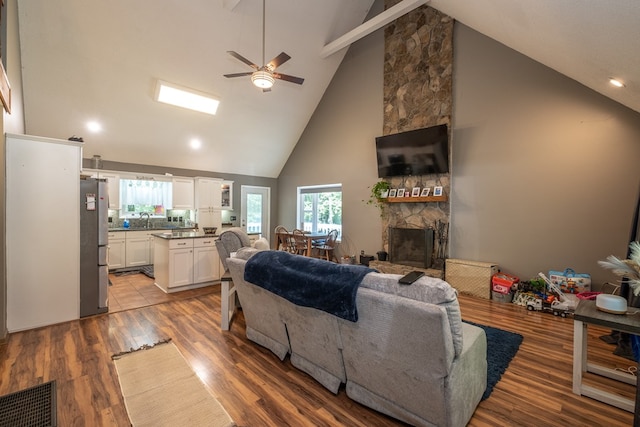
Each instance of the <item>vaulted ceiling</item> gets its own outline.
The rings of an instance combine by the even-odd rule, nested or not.
[[[267,94],[252,86],[248,77],[225,79],[222,74],[252,71],[249,67],[226,53],[232,49],[260,66],[262,61],[262,0],[111,0],[107,2],[79,0],[18,0],[26,133],[64,139],[76,134],[85,138],[85,157],[100,155],[107,160],[270,177],[277,177],[343,59],[346,48],[323,59],[320,53],[325,45],[362,24],[374,0],[266,0],[266,61],[283,51],[293,57],[277,71],[306,78],[302,86],[280,81]],[[484,34],[633,109],[640,112],[640,29],[640,2],[595,0],[431,0],[429,5]],[[215,117],[159,103],[153,100],[155,83],[159,79],[214,95],[222,101]],[[88,120],[100,121],[103,131],[93,134],[84,128]],[[608,84],[608,77],[620,78],[627,86],[618,90]],[[188,143],[195,137],[203,143],[199,150],[192,149]]]

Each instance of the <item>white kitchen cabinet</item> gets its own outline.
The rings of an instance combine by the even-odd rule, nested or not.
[[[204,207],[205,208],[220,208],[222,195],[221,192],[221,187],[224,180],[217,178],[196,177],[195,180],[195,204],[196,208]]]
[[[222,180],[217,178],[207,178],[199,177],[195,179],[195,195],[196,217],[196,221],[200,227],[216,227],[220,230],[222,225],[221,206],[221,202],[222,196],[221,192]]]
[[[168,288],[179,287],[189,285],[193,283],[193,248],[186,248],[184,249],[174,249],[169,251],[169,275]]]
[[[215,243],[215,238],[201,238],[199,239],[194,239],[193,276],[193,283],[199,283],[217,280],[220,280],[220,266],[219,257]]]
[[[108,184],[108,196],[109,200],[108,209],[115,210],[120,209],[120,197],[119,199],[120,191],[120,175],[112,172],[106,172],[101,170],[91,169],[83,169],[82,172],[83,175],[87,175],[93,178],[105,179]]]
[[[149,232],[145,231],[127,231],[126,233],[126,267],[131,267],[147,265],[151,264],[152,262],[149,257],[150,255],[150,249]]]
[[[108,268],[112,270],[125,267],[126,263],[126,247],[125,232],[108,232]]]
[[[172,209],[181,210],[190,210],[194,209],[194,180],[191,178],[174,178],[172,182],[173,183],[172,196]]]
[[[120,209],[120,179],[119,175],[109,172],[104,172],[100,171],[98,174],[98,178],[107,180],[108,188],[108,209],[116,210]]]
[[[99,177],[99,172],[98,170],[90,169],[83,168],[81,174],[82,175],[84,175],[89,176],[89,177],[98,179]]]
[[[221,209],[226,210],[233,210],[233,181],[224,180],[221,185]]]
[[[201,229],[204,227],[217,227],[219,233],[222,227],[222,216],[220,208],[197,208],[196,211],[196,221]]]
[[[128,267],[142,266],[152,264],[154,260],[154,239],[152,235],[158,232],[157,230],[148,230],[146,231],[113,231],[108,233],[108,266],[110,270]]]
[[[204,237],[175,239],[169,238],[155,237],[154,272],[156,286],[169,293],[206,286],[220,279],[220,260],[215,244],[215,238]]]
[[[184,289],[189,289],[193,281],[193,239],[167,239],[156,237],[154,239],[155,250],[154,255],[154,268],[155,284],[164,291],[168,293]]]

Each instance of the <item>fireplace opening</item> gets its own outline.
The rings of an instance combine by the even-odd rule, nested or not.
[[[417,229],[389,227],[389,254],[391,263],[399,264],[421,268],[430,268],[432,264],[432,259],[434,243],[434,229]]]

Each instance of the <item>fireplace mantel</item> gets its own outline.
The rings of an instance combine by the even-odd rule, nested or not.
[[[418,203],[423,202],[421,203],[438,202],[446,202],[449,200],[445,194],[441,196],[414,197],[390,197],[383,200],[389,203]]]

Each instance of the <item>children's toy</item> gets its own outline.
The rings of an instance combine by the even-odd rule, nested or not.
[[[549,312],[557,316],[565,317],[568,315],[573,314],[572,308],[567,300],[567,298],[560,288],[548,279],[543,273],[539,273],[538,276],[543,279],[552,294],[548,295],[545,288],[545,294],[540,298],[527,301],[526,303],[527,310],[532,311],[544,311]]]

